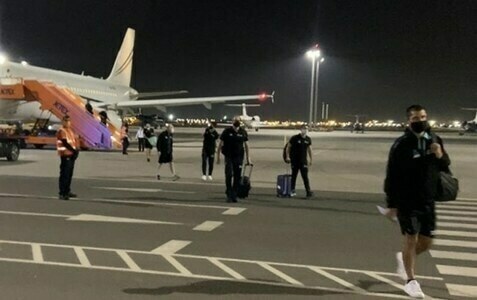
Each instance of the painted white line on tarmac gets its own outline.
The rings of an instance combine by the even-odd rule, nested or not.
[[[76,254],[81,265],[85,267],[91,267],[91,264],[85,253],[83,249],[79,247],[74,247],[74,250]]]
[[[49,217],[68,218],[72,216],[70,215],[57,214],[41,213],[26,212],[18,211],[9,211],[1,210],[0,213],[1,214],[21,215],[26,216],[34,216]]]
[[[477,218],[473,217],[469,217],[455,216],[444,216],[440,215],[439,214],[438,219],[442,220],[457,221],[473,222],[477,222]]]
[[[184,248],[190,244],[191,244],[191,241],[179,240],[171,240],[156,248],[149,253],[156,254],[174,254]]]
[[[208,259],[211,263],[215,265],[222,270],[234,278],[238,280],[246,280],[246,278],[242,276],[242,275],[230,268],[226,265],[219,261],[218,259],[214,258],[210,257],[212,258],[208,258]]]
[[[201,224],[193,228],[194,231],[208,231],[208,232],[212,231],[222,225],[225,222],[215,221],[206,221]]]
[[[110,190],[123,191],[136,192],[157,193],[161,192],[162,193],[171,193],[190,194],[194,194],[197,192],[188,191],[168,190],[161,189],[155,188],[134,188],[114,187],[92,187],[96,189]]]
[[[472,286],[467,285],[449,284],[446,283],[446,286],[451,296],[466,297],[470,297],[476,299],[477,299],[477,286],[474,285]]]
[[[436,266],[438,270],[441,274],[449,275],[462,276],[473,277],[477,277],[477,268],[465,267],[456,266],[442,265],[436,265]]]
[[[233,207],[235,208],[230,208],[222,213],[224,215],[237,215],[245,211],[247,209],[245,208],[239,208]]]
[[[275,266],[293,267],[302,268],[317,267],[324,270],[333,271],[337,271],[355,273],[372,273],[385,276],[398,277],[398,275],[394,273],[367,270],[353,269],[338,268],[319,266],[308,265],[267,261],[249,260],[231,258],[219,257],[211,257],[221,261],[226,262],[249,263],[255,264],[264,263]],[[149,251],[145,251],[129,249],[105,248],[86,246],[81,246],[61,244],[41,243],[36,243],[43,246],[63,248],[72,249],[70,248],[79,247],[88,250],[109,251],[114,252],[121,250],[131,253],[143,254],[157,254]],[[211,256],[204,256],[184,254],[177,254],[169,254],[175,257],[208,260]],[[21,241],[5,240],[0,240],[0,243],[23,245],[30,245],[33,243]],[[442,277],[427,276],[417,275],[416,278],[419,279],[443,281]],[[162,253],[156,253],[162,256]]]
[[[433,242],[434,245],[443,246],[461,247],[470,248],[477,248],[477,241],[467,241],[455,240],[439,239],[435,239],[434,244]]]
[[[440,236],[448,236],[465,237],[477,237],[477,232],[461,231],[442,230],[436,230],[435,233],[435,235]]]
[[[403,284],[399,284],[394,281],[393,281],[378,274],[371,272],[365,274],[367,275],[385,283],[389,284],[389,285],[394,287],[398,289],[399,290],[403,290],[404,286],[404,282]]]
[[[84,214],[78,214],[80,215],[72,216],[66,219],[69,221],[75,221],[98,222],[106,222],[121,223],[144,224],[150,224],[171,225],[183,225],[182,223],[170,222],[150,220],[137,219],[120,217],[116,217],[100,215]]]
[[[476,229],[477,229],[477,224],[468,224],[462,223],[444,222],[437,222],[438,227],[442,227],[459,228]]]
[[[446,205],[451,206],[462,206],[477,207],[477,202],[475,203],[468,201],[462,201],[458,202],[446,202],[445,206]],[[442,206],[438,204],[437,207]]]
[[[209,275],[197,275],[193,274],[189,275],[179,273],[148,270],[134,271],[128,268],[97,266],[86,267],[79,264],[69,263],[52,262],[48,261],[40,264],[46,265],[68,267],[89,269],[124,272],[130,272],[147,274],[168,276],[184,278],[191,278],[205,280],[213,280],[231,282],[237,282],[237,280],[233,278],[213,276]],[[327,291],[332,293],[353,294],[383,298],[402,299],[409,299],[408,296],[392,294],[368,292],[364,294],[358,293],[351,290],[317,286],[308,287],[306,286],[292,286],[295,288],[299,288],[305,290]],[[267,286],[273,286],[289,288],[290,284],[255,280],[246,280],[247,283],[256,284]],[[0,261],[31,264],[38,264],[33,261],[25,259],[0,258]]]
[[[170,255],[163,255],[164,258],[172,265],[182,274],[187,275],[191,275],[193,274],[178,261]]]
[[[477,203],[477,198],[462,198],[460,197],[455,200],[457,201],[468,201],[472,202],[472,201]]]
[[[237,209],[238,212],[241,208],[242,212],[246,208],[229,207],[225,206],[213,205],[189,204],[168,202],[148,201],[144,201],[124,200],[118,199],[96,198],[76,198],[68,200],[71,202],[98,202],[111,203],[134,204],[141,204],[155,206],[170,206],[192,208],[217,209],[221,209],[227,211],[233,211],[230,209]],[[57,199],[57,197],[36,195],[28,194],[18,194],[0,193],[0,197],[26,198],[39,199]]]
[[[435,258],[447,259],[460,260],[473,261],[477,261],[477,253],[462,252],[450,251],[430,250],[430,255]]]
[[[127,253],[128,252],[121,250],[116,251],[116,252],[122,259],[131,270],[136,271],[141,271],[141,269],[131,258]]]
[[[345,287],[360,293],[366,293],[366,290],[365,290],[350,283],[326,271],[322,269],[315,267],[310,267],[311,270],[335,282]]]
[[[460,210],[460,209],[472,211],[477,211],[477,207],[462,206],[458,205],[437,205],[436,207],[441,209],[452,210]]]
[[[477,211],[469,211],[451,210],[436,210],[436,214],[437,212],[439,214],[439,218],[444,215],[454,215],[471,216],[477,216]]]
[[[32,244],[32,248],[33,260],[34,261],[38,263],[40,263],[44,262],[43,253],[42,255],[41,245],[39,244]]]
[[[1,210],[0,214],[5,214],[27,216],[48,217],[63,218],[69,221],[77,221],[100,222],[105,222],[128,223],[150,224],[171,225],[184,225],[181,223],[150,220],[135,219],[129,218],[116,217],[108,216],[87,214],[71,215],[58,214],[42,213],[24,212],[18,211],[9,211]]]
[[[257,264],[277,276],[281,278],[289,283],[293,285],[304,286],[304,284],[291,277],[277,269],[273,267],[268,264],[261,262]]]

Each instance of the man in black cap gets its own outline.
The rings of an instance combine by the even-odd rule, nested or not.
[[[248,135],[245,129],[241,127],[241,123],[238,118],[234,118],[232,127],[225,128],[220,137],[220,140],[217,151],[217,164],[220,164],[220,154],[222,153],[225,158],[225,174],[227,202],[237,202],[237,193],[239,185],[244,157],[246,157],[247,164],[251,164],[248,142]],[[233,177],[233,183],[231,182]]]
[[[300,171],[305,186],[306,192],[306,197],[309,198],[313,196],[310,186],[308,175],[309,168],[312,164],[312,160],[313,156],[311,145],[312,145],[311,138],[307,135],[308,131],[308,126],[302,125],[300,128],[300,133],[291,137],[287,145],[286,150],[286,162],[291,164],[292,171],[291,188],[291,195],[292,197],[296,196],[295,188],[297,176],[299,171]],[[309,160],[306,158],[309,157]]]

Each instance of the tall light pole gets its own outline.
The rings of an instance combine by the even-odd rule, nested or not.
[[[316,122],[318,106],[318,83],[319,63],[323,61],[323,58],[320,59],[321,55],[321,52],[319,48],[318,44],[311,49],[306,53],[308,57],[312,59],[312,74],[311,79],[310,100],[309,117],[308,124],[310,125]]]
[[[316,68],[315,82],[316,80],[315,86],[314,105],[313,104],[314,110],[313,122],[316,123],[318,120],[318,112],[319,108],[318,95],[318,90],[319,75],[320,63],[324,62],[324,58],[323,57],[318,60],[317,59]]]

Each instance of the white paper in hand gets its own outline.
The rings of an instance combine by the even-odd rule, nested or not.
[[[378,205],[377,208],[380,214],[381,214],[389,219],[394,222],[397,222],[398,220],[396,216],[391,217],[387,217],[389,216],[387,215],[390,210],[389,208],[385,208],[381,206]]]

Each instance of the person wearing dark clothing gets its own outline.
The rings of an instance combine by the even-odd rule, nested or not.
[[[85,107],[86,111],[92,115],[94,114],[93,110],[93,106],[91,105],[89,101],[87,101],[87,104],[86,102]]]
[[[309,166],[312,166],[312,161],[313,155],[311,146],[312,144],[311,138],[307,135],[308,131],[308,126],[303,125],[300,130],[300,134],[292,136],[287,144],[286,151],[286,159],[287,163],[291,163],[292,174],[291,185],[291,195],[292,197],[296,196],[295,188],[298,172],[302,173],[301,174],[306,191],[306,197],[312,197],[313,195],[310,186],[308,175]],[[309,157],[309,160],[306,158]]]
[[[439,171],[449,171],[450,159],[444,148],[442,139],[433,133],[431,131],[427,121],[427,114],[425,108],[419,105],[413,105],[406,110],[408,118],[408,127],[403,135],[395,141],[390,151],[384,188],[388,207],[388,217],[397,217],[404,239],[403,251],[396,254],[398,268],[397,272],[403,279],[407,281],[403,290],[412,297],[423,298],[424,294],[415,278],[415,268],[416,256],[430,249],[435,228],[436,215],[434,202],[437,196],[439,175]]]
[[[212,123],[211,125],[207,127],[203,135],[202,159],[202,180],[212,180],[212,176],[214,163],[214,159],[216,148],[216,142],[219,137],[219,135],[213,125]],[[207,169],[208,166],[208,171]]]
[[[244,157],[246,158],[247,164],[251,164],[248,142],[248,135],[245,129],[241,128],[240,120],[234,118],[233,126],[227,128],[222,132],[217,152],[217,164],[220,164],[220,154],[223,153],[225,160],[225,174],[226,190],[227,202],[237,202],[237,194],[242,168]]]
[[[99,112],[100,119],[100,123],[104,125],[105,126],[107,126],[107,122],[109,119],[106,111],[103,111]]]
[[[69,198],[74,198],[77,196],[72,193],[70,187],[71,185],[75,162],[79,153],[79,141],[71,127],[71,121],[69,116],[64,116],[62,122],[62,126],[57,133],[57,151],[61,161],[60,165],[59,188],[59,200],[69,200]]]
[[[166,130],[161,133],[158,137],[156,146],[159,153],[159,162],[157,175],[157,179],[160,180],[161,178],[159,172],[163,164],[170,164],[170,170],[173,176],[174,181],[179,179],[180,177],[176,174],[173,159],[173,140],[174,126],[170,124],[166,126]]]
[[[151,151],[154,146],[156,146],[155,142],[157,138],[156,138],[154,134],[154,129],[149,125],[151,124],[146,124],[146,125],[144,129],[144,138],[145,136],[144,144],[146,151],[146,156],[147,162],[150,162],[151,155]]]
[[[121,134],[122,150],[122,154],[124,155],[128,155],[128,154],[127,150],[130,144],[129,139],[129,125],[125,122],[123,122],[123,124],[121,128]]]

